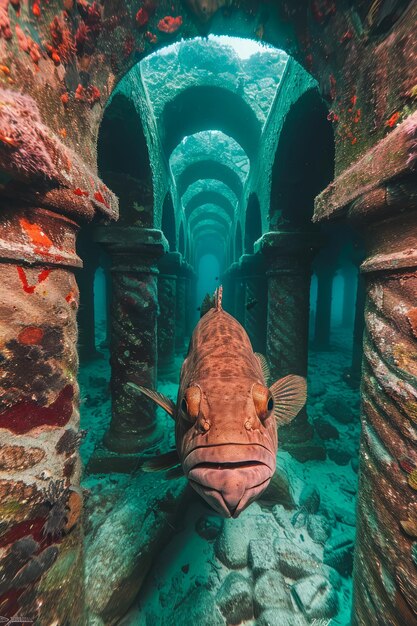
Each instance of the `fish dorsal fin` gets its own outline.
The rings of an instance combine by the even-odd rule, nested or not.
[[[222,309],[222,300],[223,288],[221,284],[216,290],[214,296],[215,303],[215,307],[216,311],[221,311]]]
[[[294,375],[288,375],[274,383],[270,388],[274,401],[274,414],[276,418],[278,426],[287,424],[297,415],[304,405],[306,401],[307,391],[307,387],[305,378]]]
[[[143,471],[149,473],[170,470],[177,467],[180,463],[177,451],[175,450],[170,451],[170,452],[156,456],[144,461],[140,466]]]
[[[157,391],[148,389],[136,384],[132,382],[128,382],[127,385],[136,393],[140,392],[150,398],[166,411],[169,415],[175,419],[176,406],[172,400]]]
[[[261,367],[265,382],[268,384],[268,382],[270,378],[270,371],[268,363],[266,357],[260,353],[255,352],[255,354],[259,361]]]

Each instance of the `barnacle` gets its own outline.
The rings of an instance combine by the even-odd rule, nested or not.
[[[43,490],[45,501],[49,509],[48,515],[42,530],[44,536],[53,539],[58,539],[61,537],[67,522],[68,509],[69,489],[64,486],[64,481],[62,480],[50,481],[47,488]]]
[[[71,454],[75,452],[86,435],[87,431],[85,430],[81,430],[77,432],[70,428],[64,431],[64,433],[58,441],[56,445],[56,450],[58,454],[64,453]]]

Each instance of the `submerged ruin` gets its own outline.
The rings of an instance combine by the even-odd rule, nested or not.
[[[315,623],[362,626],[417,626],[417,344],[417,77],[417,4],[409,1],[253,0],[94,0],[2,0],[0,10],[0,617],[45,626],[155,626],[216,625],[303,626]],[[175,449],[174,423],[144,395],[133,393],[129,383],[155,389],[176,401],[180,371],[192,332],[218,286],[223,285],[223,307],[244,326],[255,352],[265,356],[272,381],[292,373],[308,379],[308,402],[292,422],[278,430],[278,470],[266,492],[236,519],[221,517],[190,489],[183,475],[168,469],[150,473],[148,461]]]

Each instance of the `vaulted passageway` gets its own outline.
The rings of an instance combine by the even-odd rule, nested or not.
[[[46,625],[132,626],[241,623],[249,626],[330,623],[377,626],[417,624],[415,556],[416,519],[416,224],[415,146],[416,142],[416,4],[408,1],[366,3],[204,0],[31,3],[6,1],[0,7],[0,328],[0,615]],[[237,517],[223,519],[193,492],[180,470],[175,425],[137,386],[153,389],[176,401],[180,371],[195,325],[211,306],[214,288],[223,285],[223,306],[244,328],[261,363],[265,394],[274,381],[293,374],[308,378],[308,403],[288,425],[279,425],[278,467],[267,490]],[[258,387],[237,388],[232,380],[215,403],[203,380],[196,428],[226,416],[231,391],[237,407],[246,393],[256,409]],[[216,467],[197,468],[236,478],[249,475],[257,461],[231,466],[216,459]],[[182,424],[186,394],[178,398],[175,420]],[[257,429],[247,419],[241,426],[249,439]],[[153,396],[172,413],[169,399]],[[232,421],[242,419],[242,410],[235,410]]]

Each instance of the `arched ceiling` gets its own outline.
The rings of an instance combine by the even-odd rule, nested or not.
[[[161,139],[167,155],[169,156],[184,137],[205,130],[216,129],[233,138],[243,149],[250,159],[253,159],[257,149],[262,127],[251,107],[238,95],[220,87],[208,86],[200,86],[191,88],[179,94],[165,105],[160,124]]]
[[[177,179],[176,183],[178,192],[180,197],[184,195],[190,185],[197,181],[209,178],[217,180],[223,183],[231,189],[235,194],[237,198],[240,198],[243,190],[243,185],[241,180],[237,174],[231,169],[220,162],[208,159],[194,162],[187,166],[186,168]]]
[[[211,219],[215,220],[220,223],[226,228],[230,228],[232,223],[229,217],[225,213],[220,213],[217,207],[208,205],[204,205],[193,213],[189,221],[190,229],[191,231],[202,221],[206,219]]]
[[[205,204],[212,204],[219,207],[233,220],[235,212],[235,207],[227,197],[217,191],[205,190],[207,191],[202,191],[195,194],[184,207],[185,216],[189,218],[192,212],[197,208]]]
[[[197,161],[210,159],[221,162],[229,167],[236,172],[241,179],[243,183],[249,172],[249,160],[245,152],[235,140],[221,132],[216,130],[209,130],[185,137],[172,153],[169,161],[171,170],[174,178],[178,177],[185,168],[191,163]]]
[[[184,207],[193,199],[193,197],[202,192],[216,192],[227,199],[233,207],[236,207],[240,198],[236,196],[232,189],[226,184],[219,180],[207,178],[203,178],[196,181],[189,186],[182,197],[182,203]]]
[[[198,225],[196,225],[192,232],[192,236],[197,238],[199,234],[204,233],[208,234],[212,232],[222,235],[224,239],[227,239],[228,228],[220,223],[216,220],[212,219],[201,220]]]

